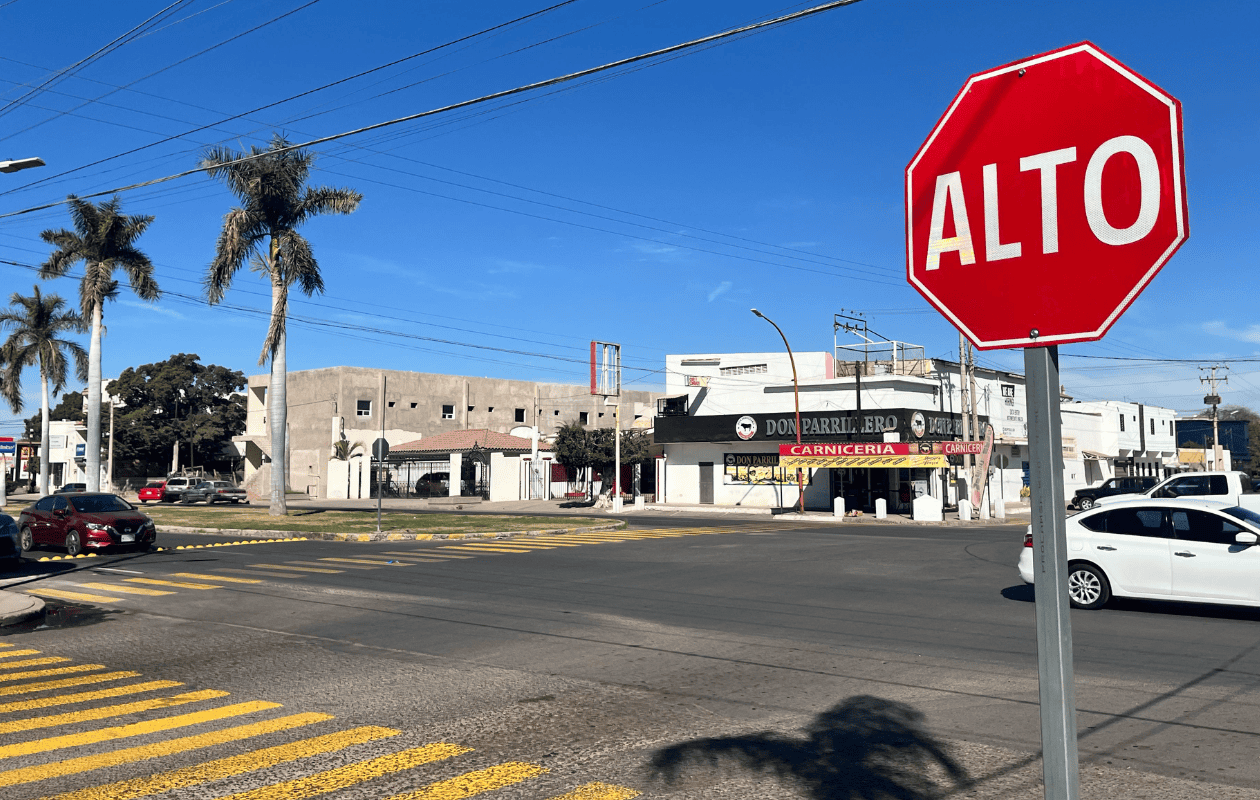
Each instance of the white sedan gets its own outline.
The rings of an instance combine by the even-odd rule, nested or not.
[[[1260,606],[1260,512],[1209,500],[1142,498],[1116,502],[1071,516],[1066,521],[1069,600],[1075,608],[1094,609],[1104,606],[1112,596],[1236,605]],[[1022,580],[1034,584],[1034,551],[1030,526],[1018,564]]]

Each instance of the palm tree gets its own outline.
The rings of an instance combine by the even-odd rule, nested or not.
[[[67,352],[74,361],[76,377],[86,381],[88,373],[88,355],[79,343],[59,337],[66,332],[83,332],[87,329],[81,314],[64,310],[65,302],[59,295],[42,296],[39,286],[35,284],[32,296],[27,297],[15,292],[10,299],[10,308],[0,312],[0,329],[11,329],[10,334],[0,347],[0,363],[5,364],[0,390],[15,414],[21,412],[23,404],[20,389],[21,372],[28,366],[39,367],[42,394],[39,469],[39,492],[44,495],[49,493],[50,393],[60,393],[66,384],[68,363]]]
[[[287,453],[286,332],[288,291],[295,281],[307,296],[324,291],[322,277],[309,243],[296,230],[311,217],[326,213],[349,214],[356,209],[363,195],[350,189],[305,186],[315,154],[293,147],[277,133],[267,149],[253,146],[247,154],[220,147],[206,150],[200,165],[212,176],[223,180],[242,205],[227,212],[204,284],[210,304],[221,302],[235,273],[248,261],[270,281],[272,292],[270,323],[258,364],[271,363],[268,419],[271,432],[271,515],[286,515]]]
[[[361,441],[356,441],[352,443],[344,438],[334,442],[331,455],[333,459],[343,461],[348,461],[356,452],[361,453],[365,451],[365,444]]]
[[[63,277],[77,262],[84,262],[84,275],[80,283],[81,315],[90,325],[89,363],[87,381],[88,408],[86,458],[86,483],[89,491],[99,491],[101,451],[101,347],[103,306],[106,299],[114,299],[118,293],[118,281],[113,278],[114,269],[120,268],[124,271],[135,294],[145,301],[156,301],[161,295],[153,276],[153,263],[134,244],[154,219],[151,215],[125,215],[120,212],[121,202],[117,196],[97,204],[70,195],[68,199],[74,230],[44,230],[40,238],[57,248],[39,270],[41,279]]]

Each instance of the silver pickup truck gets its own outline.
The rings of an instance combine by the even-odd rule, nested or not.
[[[245,490],[237,487],[229,481],[213,481],[207,480],[199,483],[195,486],[184,491],[181,497],[181,502],[187,504],[202,502],[209,504],[230,502],[234,504],[241,503],[248,504],[249,500]]]

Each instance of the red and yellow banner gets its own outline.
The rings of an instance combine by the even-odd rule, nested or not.
[[[973,441],[964,442],[946,441],[914,443],[878,442],[819,444],[784,444],[779,447],[779,466],[786,468],[808,467],[885,468],[939,468],[948,466],[947,456],[981,453],[985,442]]]

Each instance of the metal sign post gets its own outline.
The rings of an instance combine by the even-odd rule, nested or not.
[[[1025,348],[1025,360],[1031,488],[1031,502],[1036,600],[1035,606],[1037,634],[1044,791],[1047,800],[1076,800],[1080,796],[1071,630],[1067,581],[1067,559],[1058,354],[1056,346]]]

